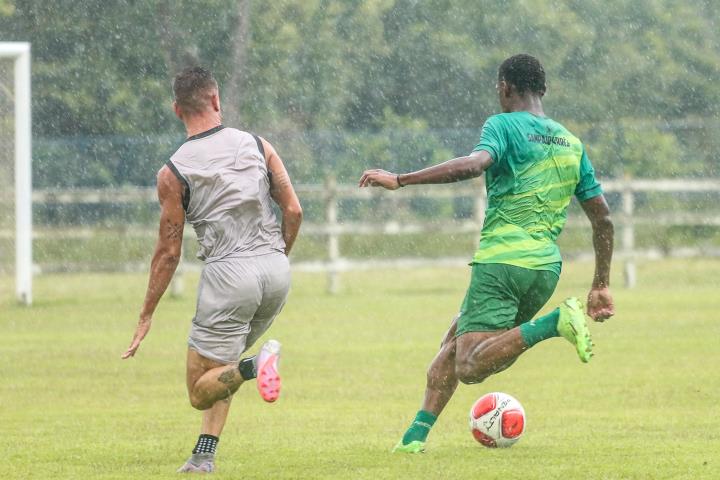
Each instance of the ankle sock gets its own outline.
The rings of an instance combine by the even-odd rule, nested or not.
[[[192,452],[193,455],[198,454],[209,454],[214,455],[216,450],[217,444],[219,440],[219,437],[207,434],[201,434],[198,439],[195,447]]]
[[[555,309],[551,313],[520,325],[520,332],[523,339],[529,348],[530,347],[546,339],[559,336],[557,329],[557,326],[560,314],[559,309]]]
[[[256,378],[257,374],[256,363],[256,356],[251,356],[253,357],[248,357],[241,360],[238,365],[238,369],[240,372],[242,378],[247,381]]]
[[[407,445],[413,441],[418,441],[425,442],[430,430],[437,419],[437,416],[430,412],[422,410],[419,410],[414,420],[402,438],[403,445]]]

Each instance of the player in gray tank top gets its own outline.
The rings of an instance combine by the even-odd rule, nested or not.
[[[276,401],[280,391],[280,377],[278,373],[279,342],[269,339],[254,356],[239,359],[269,327],[284,305],[290,285],[288,255],[298,234],[302,218],[302,210],[283,163],[272,145],[260,137],[222,125],[218,85],[211,73],[194,66],[178,74],[173,84],[175,113],[184,123],[189,137],[158,173],[158,195],[161,207],[159,235],[151,266],[147,291],[134,337],[123,358],[133,357],[150,328],[153,314],[179,263],[185,220],[194,228],[199,244],[198,256],[204,263],[198,289],[197,306],[188,341],[187,366],[187,389],[192,406],[203,411],[201,432],[191,456],[178,472],[213,472],[216,446],[227,417],[232,396],[244,381],[255,378],[261,397],[268,402]],[[273,210],[273,202],[279,206],[283,216],[279,223]]]

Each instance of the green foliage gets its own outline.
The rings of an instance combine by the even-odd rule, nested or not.
[[[5,16],[9,16],[13,14],[14,10],[14,2],[11,0],[0,0],[0,17]]]
[[[358,159],[365,159],[373,162],[376,167],[392,171],[407,171],[421,168],[427,165],[437,163],[451,158],[452,152],[442,146],[436,132],[429,130],[426,122],[420,119],[397,115],[389,107],[385,107],[382,118],[378,121],[378,132],[372,132],[346,135],[347,141],[343,161],[344,168],[339,170],[351,182],[358,174],[357,167]]]
[[[68,164],[49,138],[127,137],[182,136],[182,128],[170,111],[170,79],[183,62],[196,61],[213,69],[224,86],[240,68],[243,127],[277,140],[280,153],[288,157],[302,181],[321,181],[327,167],[337,167],[338,178],[354,178],[366,167],[411,168],[467,153],[486,117],[498,110],[494,87],[498,63],[511,54],[524,51],[541,57],[548,75],[547,113],[580,133],[601,176],[646,172],[656,175],[717,175],[717,119],[720,112],[720,31],[715,23],[716,6],[711,0],[559,1],[490,0],[418,2],[411,0],[285,0],[251,3],[247,59],[240,65],[234,58],[238,3],[230,0],[121,0],[116,2],[56,0],[5,1],[0,2],[0,31],[4,40],[27,40],[33,43],[33,105],[36,151],[44,166]],[[137,169],[102,165],[107,158],[77,149],[88,169],[66,169],[69,183],[87,185],[151,183],[137,178],[132,172],[155,172],[156,160],[167,158],[167,142],[154,144],[141,160],[131,159],[131,151],[118,151],[122,164],[144,163]],[[53,185],[38,171],[39,186]],[[410,148],[402,139],[422,143]],[[421,131],[427,132],[427,141],[418,140]]]

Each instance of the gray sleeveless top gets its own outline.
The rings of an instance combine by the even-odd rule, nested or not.
[[[220,125],[210,130],[188,138],[166,164],[184,185],[183,203],[187,220],[195,230],[200,247],[197,257],[207,263],[228,257],[258,256],[284,250],[285,246],[279,225],[273,210],[270,192],[270,177],[260,139],[252,134]]]

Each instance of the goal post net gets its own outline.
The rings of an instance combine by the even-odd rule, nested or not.
[[[13,129],[14,170],[15,238],[15,262],[16,296],[21,303],[28,305],[32,304],[32,187],[31,164],[31,106],[30,101],[31,91],[30,42],[0,42],[0,58],[4,63],[8,61],[13,62],[8,70],[12,71],[12,85],[3,85],[0,95],[7,97],[11,91],[12,97],[8,103],[12,105],[13,114],[10,121],[1,118],[4,128],[7,122]],[[11,150],[4,146],[3,151]]]

